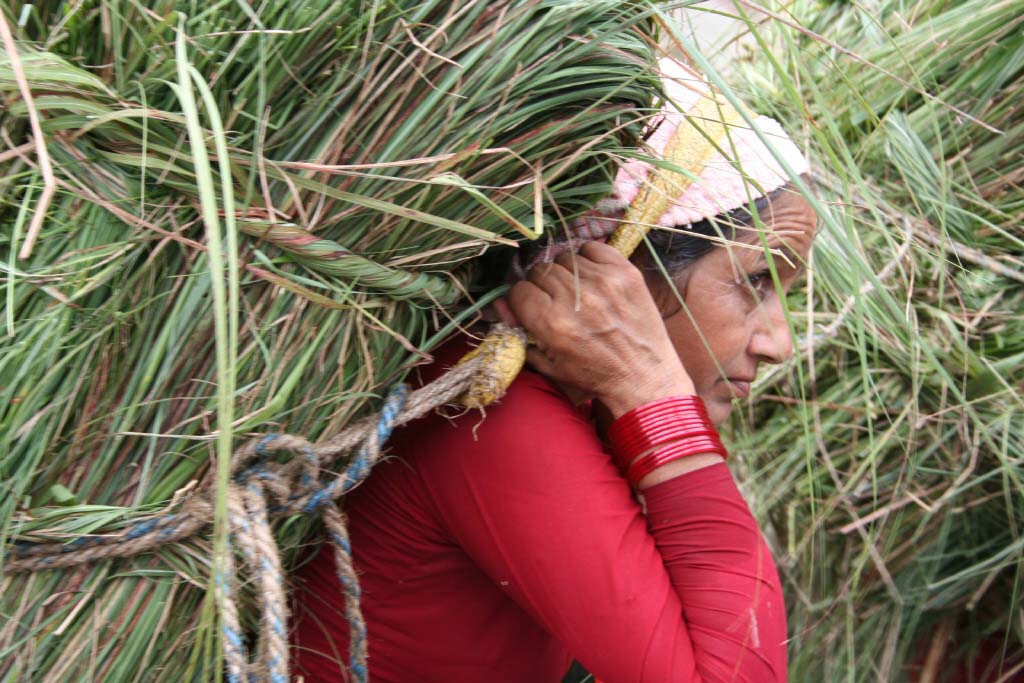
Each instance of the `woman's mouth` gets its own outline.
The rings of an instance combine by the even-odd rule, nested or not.
[[[750,392],[751,382],[747,380],[743,380],[728,378],[727,383],[731,392],[735,398],[744,398],[748,396]]]

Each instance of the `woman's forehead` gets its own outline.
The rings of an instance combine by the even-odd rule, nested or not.
[[[817,229],[817,216],[811,204],[802,196],[794,192],[784,192],[770,201],[767,207],[758,214],[759,221],[754,226],[741,228],[736,231],[735,238],[739,241],[751,244],[763,244],[767,242],[769,246],[801,251],[813,240]]]
[[[761,220],[759,227],[737,229],[734,238],[720,245],[718,251],[725,253],[729,259],[747,265],[766,262],[770,258],[776,265],[785,264],[793,268],[799,268],[806,263],[816,231],[816,216],[806,201],[800,198],[806,208],[794,205],[783,210],[763,211],[760,216]]]

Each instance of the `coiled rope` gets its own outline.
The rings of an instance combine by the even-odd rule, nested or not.
[[[502,397],[525,363],[527,336],[525,330],[496,323],[481,344],[441,377],[413,392],[403,383],[390,390],[381,410],[317,445],[295,434],[269,434],[247,442],[233,455],[227,498],[231,544],[239,550],[250,572],[258,577],[261,620],[255,655],[249,655],[232,582],[235,573],[231,551],[213,582],[222,620],[222,637],[229,683],[285,683],[289,680],[288,613],[280,555],[270,525],[270,518],[298,514],[321,514],[334,554],[350,632],[350,671],[353,682],[368,682],[366,625],[360,609],[360,586],[353,565],[345,517],[335,501],[364,479],[381,456],[381,448],[393,430],[447,404],[458,403],[468,408],[484,408]],[[678,126],[662,156],[673,163],[673,168],[654,168],[609,243],[628,258],[650,229],[699,173],[739,115],[721,98],[702,98],[685,116],[691,126]],[[193,495],[185,503],[135,523],[117,535],[80,537],[67,543],[15,543],[4,567],[11,573],[58,569],[111,558],[140,555],[191,536],[213,523],[213,491]],[[333,476],[326,468],[343,456],[350,456],[346,470]],[[276,460],[280,453],[293,456],[284,462]],[[405,295],[404,282],[395,286]]]
[[[257,577],[261,622],[256,657],[249,659],[233,588],[232,554],[213,582],[222,617],[222,635],[229,683],[254,681],[288,682],[287,604],[278,549],[270,528],[270,518],[298,514],[321,514],[333,547],[351,635],[350,664],[353,680],[367,682],[365,623],[359,610],[359,581],[354,570],[344,515],[334,501],[365,479],[381,455],[381,448],[393,429],[421,417],[442,406],[458,402],[479,405],[472,397],[491,392],[503,379],[496,374],[509,365],[508,349],[524,348],[523,332],[500,324],[493,329],[495,340],[487,340],[468,358],[431,383],[411,392],[406,384],[396,385],[389,393],[380,412],[362,420],[318,445],[296,435],[270,434],[247,442],[233,456],[227,499],[232,546],[240,550],[250,572]],[[16,543],[4,567],[12,573],[64,568],[100,560],[143,554],[191,536],[213,523],[213,490],[193,496],[177,509],[169,508],[114,535],[80,537],[68,543]],[[347,466],[340,474],[331,475],[324,469],[344,455],[351,455]],[[293,455],[286,462],[275,461],[277,454]]]

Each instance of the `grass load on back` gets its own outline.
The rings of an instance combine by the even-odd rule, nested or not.
[[[232,452],[253,435],[286,431],[313,439],[337,433],[379,402],[390,384],[490,299],[476,257],[490,247],[556,230],[607,192],[617,159],[635,144],[658,87],[653,65],[654,24],[642,6],[619,3],[309,3],[272,5],[116,2],[32,5],[3,15],[12,36],[0,58],[0,171],[0,259],[3,263],[0,365],[0,519],[5,563],[12,566],[41,542],[76,547],[146,526],[156,515],[201,495],[217,502],[216,525],[149,554],[27,574],[5,571],[0,586],[0,680],[215,680],[221,673],[221,640],[212,577],[230,564],[225,502]],[[261,581],[246,574],[236,576],[242,631],[255,632]],[[293,516],[275,524],[275,537],[286,555],[303,538],[310,521]]]

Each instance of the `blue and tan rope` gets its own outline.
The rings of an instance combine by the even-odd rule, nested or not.
[[[494,370],[487,365],[490,356],[484,354],[460,364],[428,385],[412,392],[403,384],[391,389],[379,414],[367,417],[330,439],[316,445],[299,436],[272,433],[246,443],[233,457],[228,499],[232,546],[238,550],[250,573],[257,578],[261,619],[256,654],[250,657],[238,611],[235,587],[234,557],[229,555],[227,567],[214,578],[214,589],[222,620],[222,637],[229,683],[257,681],[288,682],[287,604],[280,555],[270,527],[270,517],[321,512],[333,549],[351,631],[350,668],[353,682],[362,683],[368,680],[366,628],[359,606],[359,583],[351,559],[351,549],[343,515],[334,501],[366,478],[381,455],[382,446],[396,427],[419,418],[440,407],[459,402],[477,382],[489,387],[495,383]],[[181,506],[137,522],[118,534],[78,538],[66,543],[17,543],[4,566],[11,573],[63,568],[106,559],[138,555],[188,537],[212,523],[213,509],[209,490],[193,496]],[[325,470],[340,457],[353,453],[341,474],[325,477]],[[276,456],[282,453],[293,455],[288,461],[276,462]],[[523,333],[512,329],[507,334],[513,338]]]

